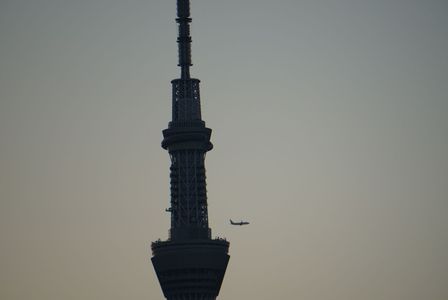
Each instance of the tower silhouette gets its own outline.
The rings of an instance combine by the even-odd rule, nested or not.
[[[230,243],[223,239],[212,239],[208,221],[205,168],[205,154],[214,147],[210,141],[211,129],[207,128],[201,116],[199,80],[190,77],[191,56],[190,15],[190,5],[189,0],[177,0],[178,46],[179,65],[181,69],[181,78],[172,80],[172,120],[163,132],[162,147],[168,151],[171,161],[170,174],[171,196],[171,206],[167,210],[171,215],[171,226],[168,240],[153,242],[151,246],[153,255],[151,259],[165,297],[169,300],[214,300],[218,295],[229,259],[228,250]]]

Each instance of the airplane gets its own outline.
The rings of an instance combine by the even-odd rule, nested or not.
[[[230,224],[233,225],[240,225],[238,226],[247,225],[251,223],[243,221],[237,222],[233,222],[230,218]]]

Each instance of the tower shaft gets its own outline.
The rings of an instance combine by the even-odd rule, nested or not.
[[[168,300],[186,299],[193,300],[205,299],[210,300],[217,299],[229,258],[228,252],[229,244],[225,239],[212,239],[208,219],[205,167],[205,154],[214,147],[210,141],[211,129],[207,128],[201,116],[199,80],[190,77],[191,56],[190,15],[190,5],[189,0],[177,0],[178,46],[179,54],[180,78],[172,80],[172,119],[163,133],[162,147],[168,151],[171,161],[170,174],[171,198],[169,211],[171,215],[171,226],[168,240],[153,242],[152,247],[153,254],[152,261],[164,294]]]

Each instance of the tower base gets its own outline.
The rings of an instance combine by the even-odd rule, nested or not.
[[[213,240],[209,239],[202,240],[192,240],[179,242],[171,241],[160,241],[152,243],[152,249],[153,253],[152,262],[161,286],[164,296],[169,300],[178,300],[182,299],[197,300],[214,300],[218,295],[224,276],[229,259],[228,250],[229,244],[226,240],[220,239]]]

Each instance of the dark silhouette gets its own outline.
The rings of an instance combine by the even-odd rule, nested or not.
[[[207,128],[201,116],[199,85],[200,80],[191,78],[189,69],[191,65],[190,8],[189,0],[177,0],[177,19],[179,34],[177,41],[179,52],[179,65],[181,69],[181,78],[172,80],[172,120],[163,132],[162,148],[168,150],[171,160],[170,174],[171,196],[171,207],[165,210],[171,214],[171,226],[168,240],[152,242],[152,262],[161,286],[164,296],[169,300],[187,299],[192,300],[200,299],[209,300],[216,299],[219,292],[229,259],[228,250],[230,243],[223,239],[211,239],[211,230],[208,224],[205,165],[204,167],[205,153],[214,147],[210,141],[211,129]]]

